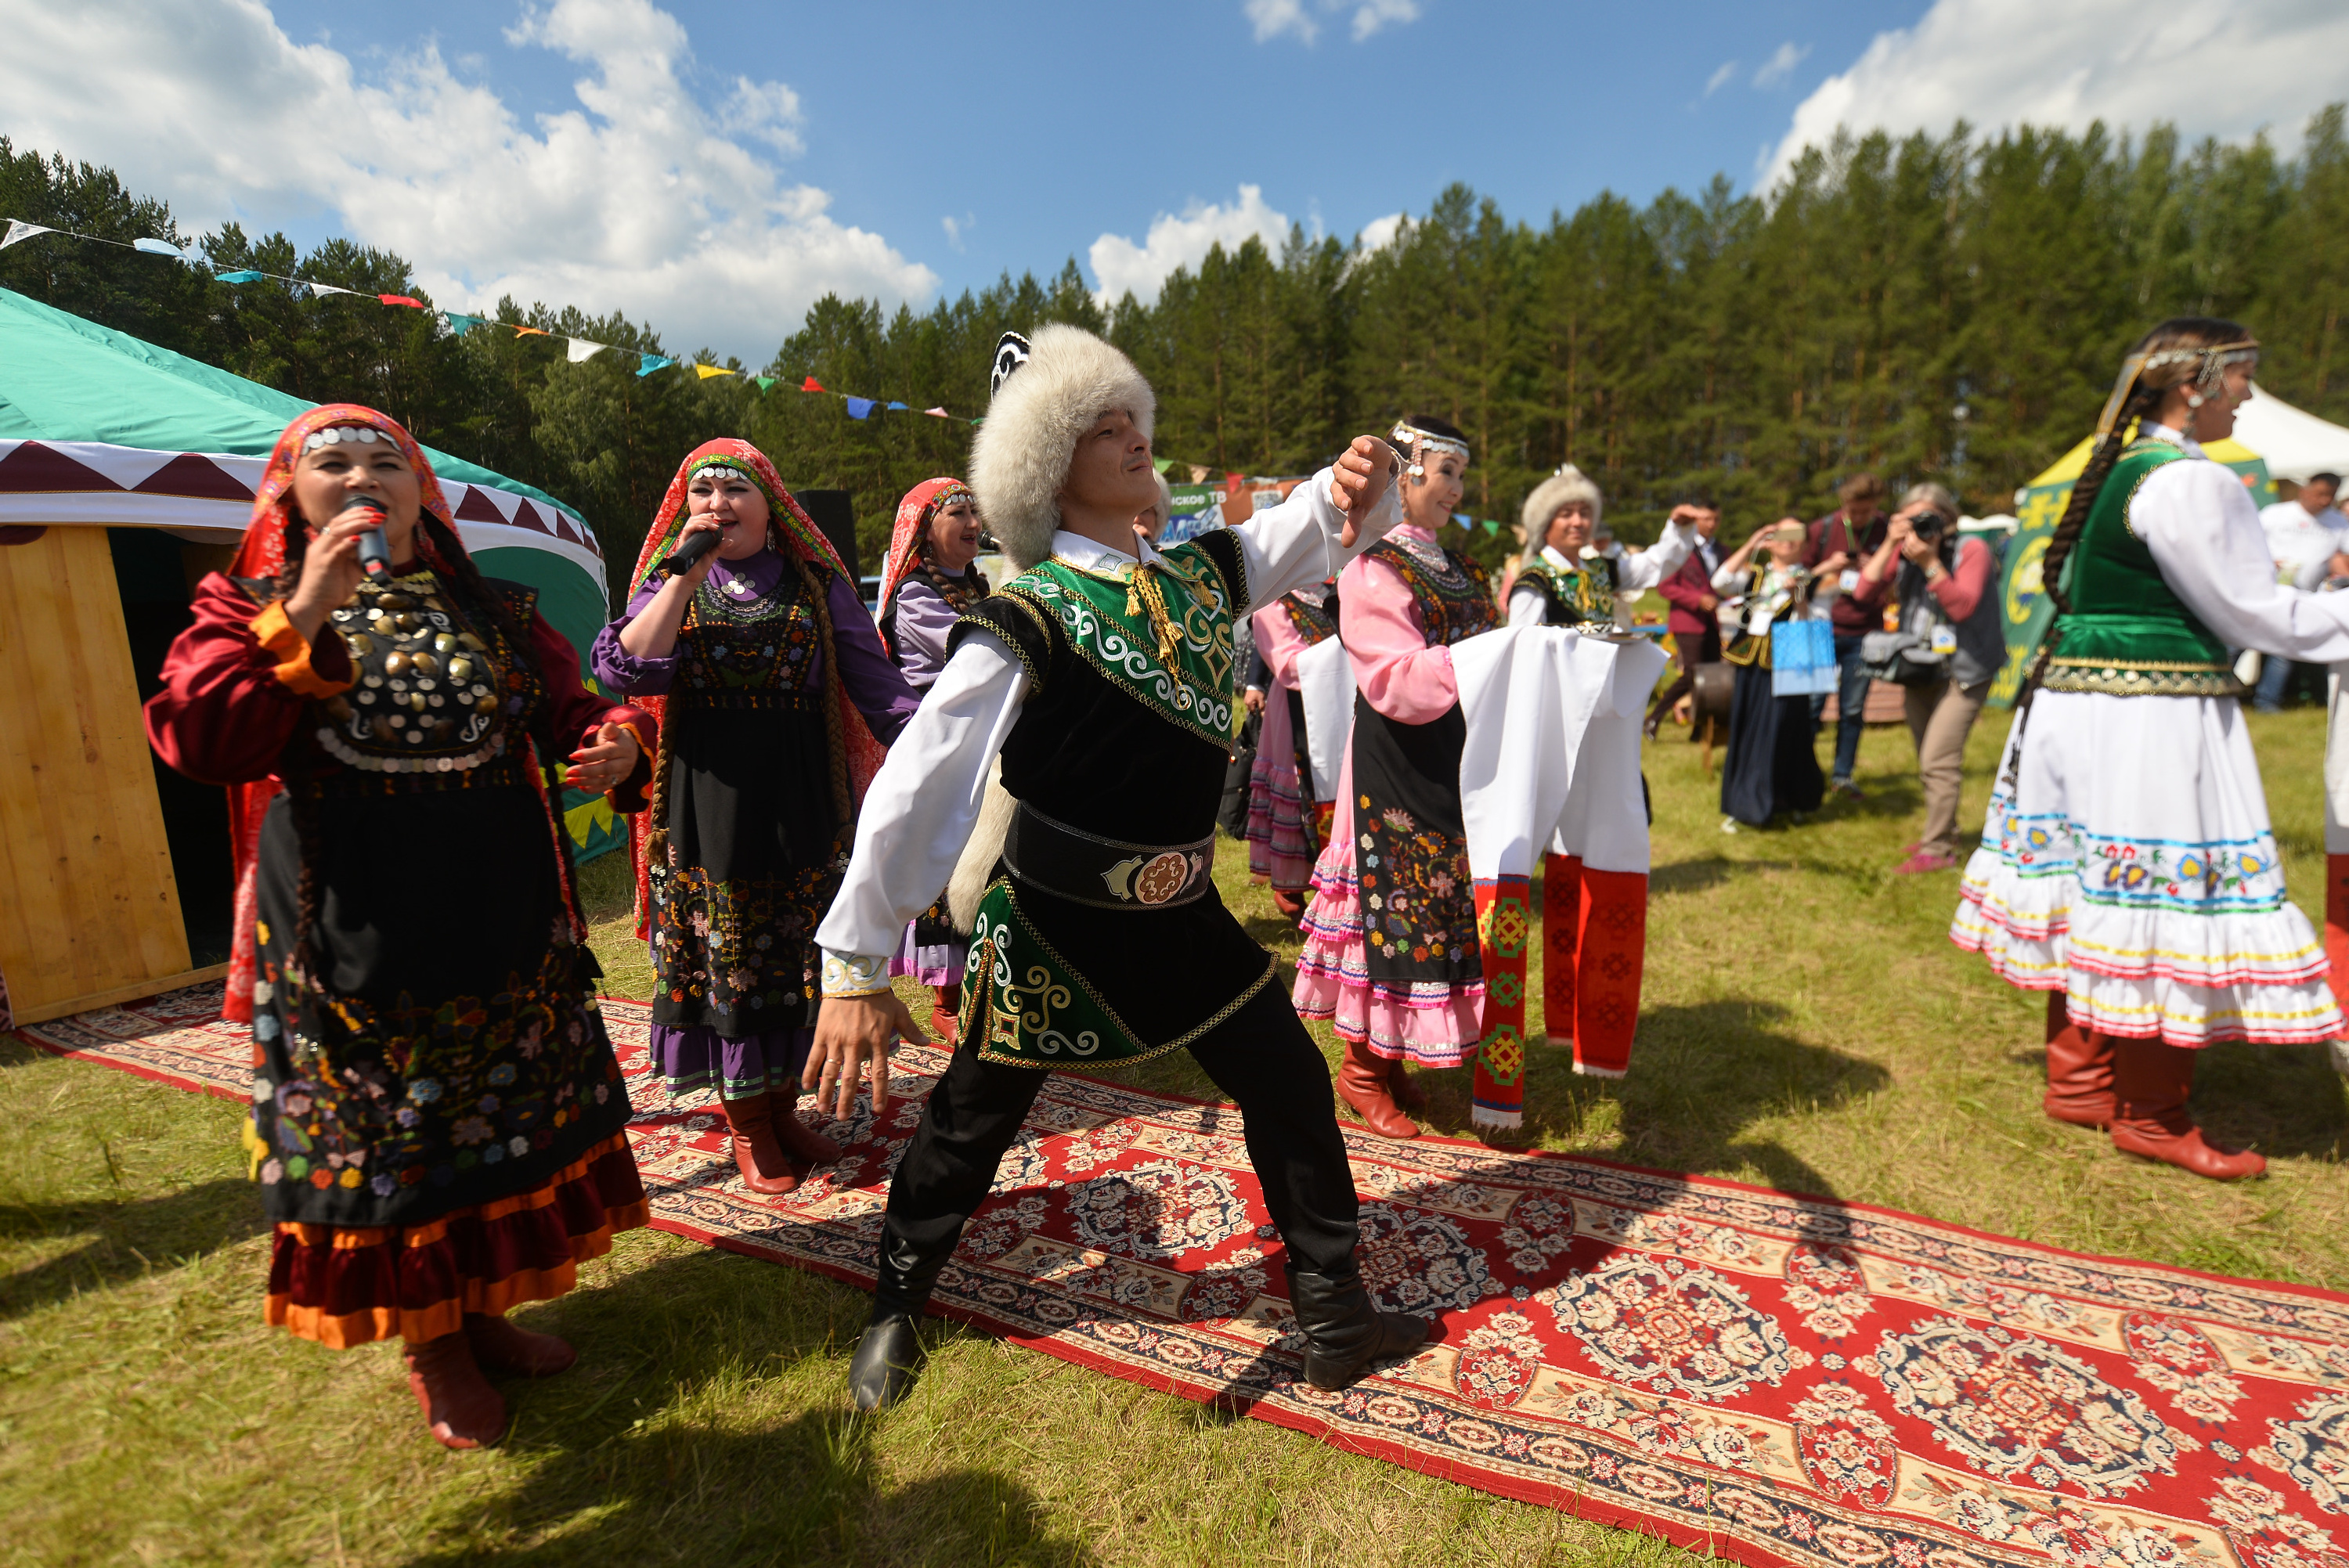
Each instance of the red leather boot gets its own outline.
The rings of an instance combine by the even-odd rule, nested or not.
[[[428,1341],[408,1343],[404,1352],[411,1389],[432,1435],[443,1445],[454,1449],[471,1449],[495,1442],[506,1428],[507,1411],[503,1398],[484,1378],[463,1332],[458,1330]]]
[[[524,1330],[513,1325],[502,1315],[468,1313],[463,1316],[463,1333],[477,1366],[489,1370],[529,1377],[551,1377],[567,1369],[577,1361],[576,1348],[555,1336]]]
[[[937,1044],[951,1049],[956,1044],[962,995],[960,984],[953,984],[934,988],[936,999],[930,1020],[930,1032]]]
[[[1408,1073],[1406,1058],[1399,1057],[1387,1062],[1386,1080],[1391,1096],[1399,1107],[1408,1112],[1424,1111],[1429,1103],[1428,1097]]]
[[[2110,1134],[2114,1147],[2122,1151],[2168,1163],[2212,1180],[2237,1180],[2263,1173],[2267,1163],[2258,1153],[2226,1150],[2208,1143],[2186,1109],[2194,1072],[2195,1050],[2153,1040],[2120,1039],[2114,1042],[2115,1116]]]
[[[2071,1124],[2104,1129],[2112,1125],[2114,1111],[2114,1038],[2082,1029],[2071,1021],[2065,992],[2049,993],[2046,1016],[2046,1084],[2042,1109],[2050,1118]]]
[[[779,1143],[773,1125],[771,1097],[763,1094],[747,1099],[720,1100],[730,1129],[730,1140],[742,1182],[749,1191],[763,1195],[781,1195],[797,1188],[803,1172],[794,1169]]]
[[[807,1172],[798,1168],[830,1164],[841,1159],[842,1150],[836,1141],[807,1126],[798,1115],[798,1093],[792,1089],[770,1090],[768,1098],[774,1137],[797,1174],[803,1177]]]
[[[1397,1108],[1388,1083],[1388,1064],[1371,1050],[1366,1043],[1347,1042],[1345,1055],[1337,1080],[1337,1097],[1356,1112],[1375,1134],[1390,1139],[1403,1140],[1416,1137],[1421,1130]]]

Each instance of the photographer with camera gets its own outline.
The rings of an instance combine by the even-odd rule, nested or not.
[[[1967,738],[2005,654],[1994,592],[1995,561],[1983,541],[1959,537],[1957,500],[1945,487],[1928,481],[1909,488],[1889,524],[1884,542],[1862,565],[1851,603],[1873,619],[1890,590],[1898,599],[1897,631],[1869,633],[1863,642],[1861,659],[1872,677],[1893,680],[1903,686],[1907,721],[1915,743],[1926,810],[1925,830],[1897,871],[1905,874],[1955,869],[1962,757]]]

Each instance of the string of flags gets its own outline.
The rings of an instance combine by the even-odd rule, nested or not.
[[[508,330],[519,337],[545,336],[565,342],[568,362],[580,365],[604,353],[634,356],[639,361],[636,374],[642,377],[675,366],[702,380],[729,376],[750,380],[763,394],[785,379],[701,362],[679,360],[473,314],[438,310],[411,296],[388,294],[373,294],[316,281],[248,269],[210,272],[214,282],[235,284],[274,281],[308,289],[315,299],[336,295],[373,299],[384,306],[413,309],[440,316],[457,337],[483,327]],[[0,251],[46,233],[105,244],[177,260],[200,271],[211,271],[196,254],[160,239],[144,237],[125,242],[11,218],[0,241]],[[866,420],[875,413],[913,413],[977,426],[980,419],[964,419],[939,405],[915,411],[906,402],[864,397],[831,390],[810,375],[796,387],[798,392],[840,397],[852,419]]]

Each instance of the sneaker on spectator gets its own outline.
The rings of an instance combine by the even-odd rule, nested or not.
[[[1909,858],[1895,868],[1895,874],[1919,874],[1956,869],[1958,861],[1953,853],[1943,850],[1921,847],[1915,850]]]
[[[1848,778],[1834,779],[1831,785],[1832,791],[1837,795],[1853,800],[1865,799],[1864,792]]]

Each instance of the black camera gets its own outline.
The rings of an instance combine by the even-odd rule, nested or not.
[[[1917,513],[1909,519],[1910,528],[1915,536],[1928,544],[1939,545],[1951,526],[1950,521],[1936,511],[1929,508]]]

